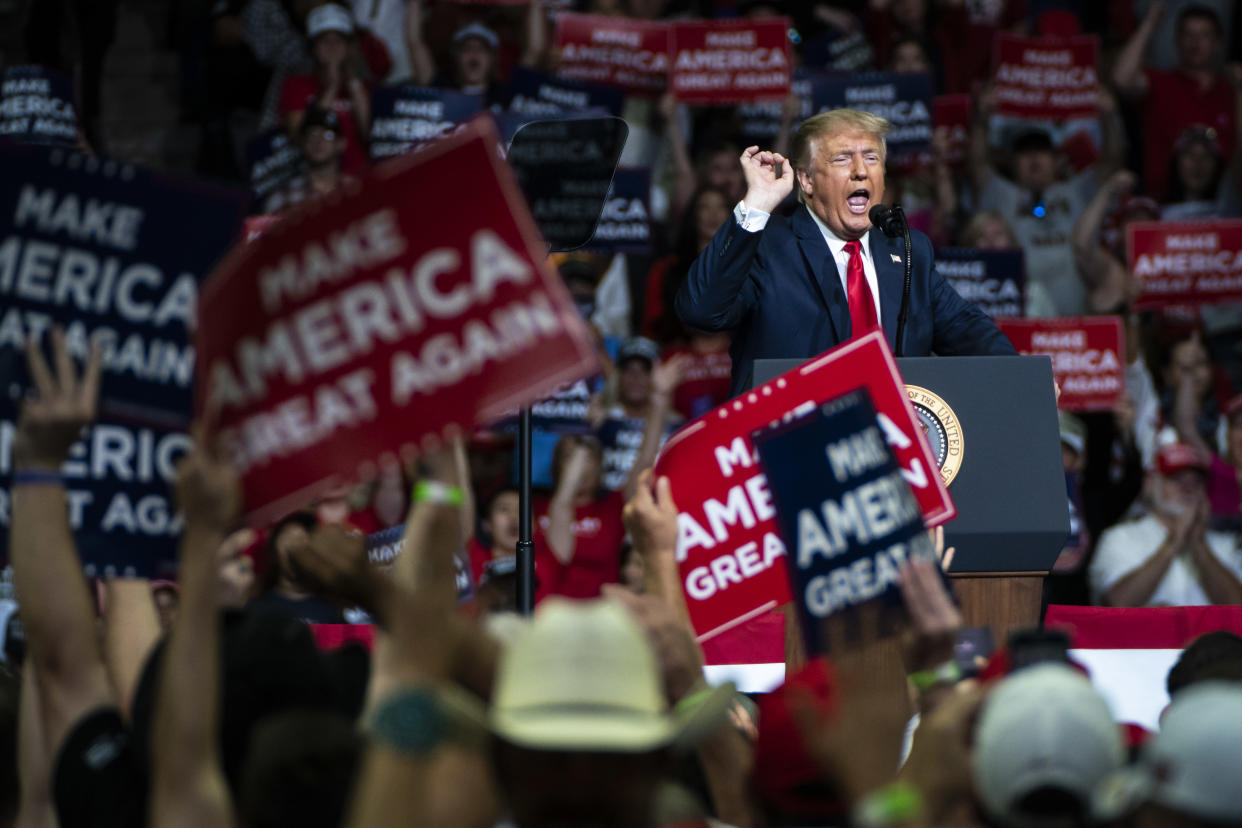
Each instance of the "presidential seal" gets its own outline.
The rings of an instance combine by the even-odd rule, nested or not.
[[[933,458],[939,466],[941,477],[946,486],[950,485],[960,470],[963,460],[963,437],[960,422],[952,409],[940,396],[925,388],[913,385],[906,385],[906,392],[927,438]]]

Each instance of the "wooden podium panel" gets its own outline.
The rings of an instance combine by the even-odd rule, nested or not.
[[[1040,572],[1004,573],[951,573],[949,576],[959,600],[965,627],[991,627],[997,649],[1004,647],[1011,630],[1036,627],[1039,622],[1044,574]]]

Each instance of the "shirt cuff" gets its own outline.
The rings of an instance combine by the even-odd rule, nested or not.
[[[757,232],[763,230],[771,215],[759,209],[747,206],[744,201],[740,201],[735,207],[733,213],[736,221],[741,228],[748,232]]]

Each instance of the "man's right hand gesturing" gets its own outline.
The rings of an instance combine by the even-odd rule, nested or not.
[[[789,161],[781,154],[769,151],[761,151],[758,146],[750,146],[741,153],[740,160],[747,186],[747,190],[743,200],[747,207],[771,214],[792,191],[794,186],[794,175]]]

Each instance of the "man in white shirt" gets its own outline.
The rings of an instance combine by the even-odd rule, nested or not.
[[[1097,603],[1115,606],[1187,606],[1217,604],[1242,604],[1242,554],[1234,536],[1206,530],[1211,512],[1206,490],[1210,458],[1199,450],[1181,442],[1161,446],[1149,479],[1150,514],[1140,519],[1116,525],[1102,534],[1089,570],[1092,592]]]

